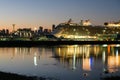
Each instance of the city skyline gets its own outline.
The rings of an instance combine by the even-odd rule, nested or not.
[[[45,28],[52,28],[52,24],[58,25],[58,24],[66,21],[71,18],[75,22],[80,22],[81,19],[86,20],[86,19],[90,19],[93,25],[102,25],[107,21],[116,21],[120,20],[120,15],[119,17],[120,11],[119,9],[120,5],[119,6],[120,1],[118,0],[91,0],[93,1],[87,0],[50,0],[1,0],[0,3],[0,13],[1,11],[0,18],[0,29],[7,28],[11,30],[12,28],[12,24],[16,24],[16,28],[28,28],[28,27],[32,28],[42,26]]]

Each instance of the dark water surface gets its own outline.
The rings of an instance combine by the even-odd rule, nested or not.
[[[100,80],[100,77],[109,76],[114,75],[112,76],[119,75],[120,75],[120,45],[63,45],[59,46],[54,46],[50,47],[46,46],[42,47],[33,47],[29,48],[25,47],[19,47],[7,48],[9,47],[0,48],[0,71],[15,73],[25,75],[35,76],[52,77],[61,80]]]

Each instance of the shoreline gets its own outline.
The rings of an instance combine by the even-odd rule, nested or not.
[[[1,72],[0,70],[0,80],[49,80],[49,79],[41,77],[31,76],[21,75],[13,73]]]
[[[1,72],[0,70],[0,80],[57,80],[59,79],[49,78],[39,77],[35,76],[31,76],[21,75],[15,73]],[[119,80],[120,78],[120,76],[111,76],[113,75],[105,77],[100,78],[100,80]]]
[[[120,44],[120,41],[0,41],[0,47],[34,47],[45,46],[43,45],[47,46],[51,46],[62,45],[89,45],[87,44],[93,45],[97,45],[110,44]]]

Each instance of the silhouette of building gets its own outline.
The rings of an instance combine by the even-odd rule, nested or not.
[[[40,26],[38,32],[43,32],[43,27]]]
[[[33,36],[33,30],[32,32],[31,28],[22,28],[24,29],[19,29],[15,32],[15,36],[16,35],[20,37],[28,37],[29,38]]]
[[[56,27],[55,26],[53,23],[52,27],[52,31],[54,31]]]

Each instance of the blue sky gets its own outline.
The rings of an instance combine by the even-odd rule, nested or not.
[[[30,28],[42,26],[45,28],[51,28],[52,24],[56,24],[56,25],[62,22],[64,22],[68,20],[70,18],[72,18],[74,22],[80,22],[81,19],[85,20],[86,19],[90,19],[93,24],[96,25],[101,25],[106,21],[114,21],[120,20],[120,0],[0,0],[0,29],[3,28],[11,28],[11,27],[14,22],[18,28],[21,27],[21,28],[26,27],[32,27]]]

